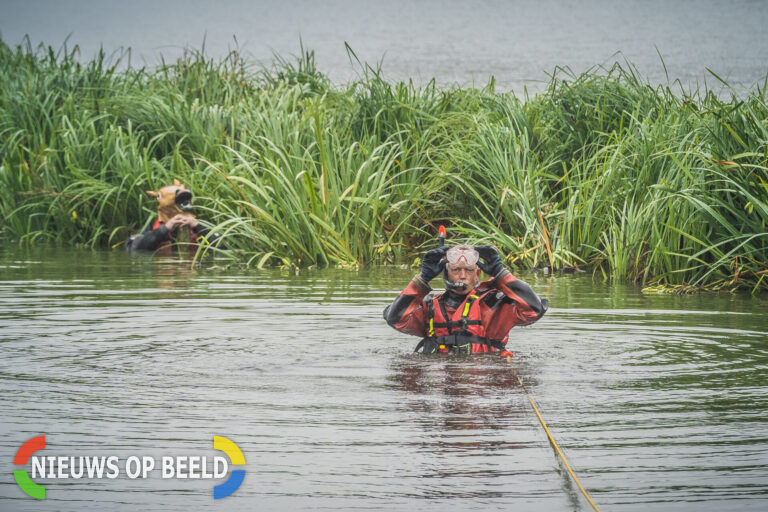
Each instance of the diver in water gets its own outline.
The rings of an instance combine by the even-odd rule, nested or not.
[[[496,249],[489,246],[476,246],[461,245],[453,247],[442,246],[427,252],[423,258],[421,271],[384,312],[384,318],[390,326],[403,333],[424,337],[415,349],[427,354],[438,353],[472,354],[477,353],[498,352],[505,356],[512,356],[506,349],[509,330],[515,326],[532,324],[543,316],[548,306],[547,300],[539,298],[528,284],[515,278],[504,266]],[[442,272],[446,288],[445,293],[433,294],[429,281]],[[482,271],[493,278],[480,283]]]
[[[166,186],[156,191],[149,190],[146,194],[158,200],[158,215],[153,224],[140,234],[131,236],[126,242],[126,251],[159,251],[170,254],[172,243],[188,243],[191,251],[195,252],[200,244],[219,246],[220,238],[219,233],[209,233],[208,229],[202,226],[192,212],[192,193],[175,178],[173,185]]]

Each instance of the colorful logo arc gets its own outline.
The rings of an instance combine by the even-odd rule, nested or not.
[[[32,497],[38,499],[45,499],[45,487],[34,483],[30,478],[26,470],[14,470],[14,478],[24,493]],[[22,445],[18,451],[14,459],[14,465],[26,465],[33,452],[40,450],[45,449],[45,436],[39,436],[29,440]]]
[[[14,477],[21,490],[31,497],[42,500],[46,499],[46,487],[32,482],[27,470],[14,470]],[[231,495],[240,487],[244,480],[245,469],[237,469],[231,471],[230,477],[223,483],[214,487],[214,499],[220,499]],[[214,436],[214,449],[222,451],[227,455],[234,466],[245,466],[245,459],[243,453],[235,443],[225,437]],[[45,435],[30,439],[19,448],[14,459],[14,465],[26,466],[30,458],[34,452],[45,449]]]
[[[214,499],[219,499],[227,497],[236,491],[243,482],[246,470],[232,470],[230,477],[223,483],[214,487]],[[226,438],[218,436],[214,436],[214,449],[222,451],[227,454],[234,466],[245,465],[245,460],[242,452],[236,444],[230,440]]]

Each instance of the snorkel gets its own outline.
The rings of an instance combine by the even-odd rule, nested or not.
[[[454,282],[450,281],[447,277],[447,271],[444,271],[444,280],[446,287],[447,290],[459,289],[463,289],[462,290],[466,288],[466,284],[465,284],[461,282]]]

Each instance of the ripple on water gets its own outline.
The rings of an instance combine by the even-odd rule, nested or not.
[[[275,271],[215,274],[111,256],[111,266],[83,255],[77,270],[53,260],[38,259],[33,280],[27,268],[6,268],[0,282],[0,385],[5,391],[1,407],[6,490],[14,488],[8,463],[20,442],[43,431],[58,448],[163,454],[209,449],[211,435],[226,435],[239,443],[248,461],[247,481],[227,507],[287,510],[318,508],[445,510],[584,510],[587,506],[552,451],[518,381],[520,376],[582,481],[600,506],[608,510],[762,510],[768,503],[768,344],[765,306],[746,298],[708,299],[709,310],[697,298],[645,298],[629,288],[602,287],[587,279],[526,277],[554,306],[536,326],[513,329],[509,343],[516,356],[511,364],[492,357],[452,358],[411,356],[416,339],[395,333],[381,319],[382,308],[410,278],[410,271],[320,271],[296,275]],[[62,510],[99,509],[130,502],[148,509],[175,510],[210,507],[211,484],[161,480],[51,483],[50,499]],[[0,509],[20,503],[0,495]]]

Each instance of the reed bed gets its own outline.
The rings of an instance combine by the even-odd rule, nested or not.
[[[228,250],[221,255],[248,265],[324,266],[411,263],[433,243],[438,224],[448,225],[453,241],[495,244],[513,268],[582,268],[606,279],[691,288],[768,290],[768,110],[765,84],[750,92],[695,90],[648,85],[629,63],[576,75],[558,68],[546,91],[530,99],[496,91],[492,81],[483,89],[387,82],[378,69],[362,65],[359,81],[336,86],[317,70],[311,50],[293,59],[276,58],[270,67],[251,69],[236,52],[217,62],[196,51],[153,70],[120,67],[120,56],[99,56],[82,64],[77,50],[0,43],[0,227],[5,241],[119,247],[129,234],[139,231],[155,213],[152,201],[143,193],[178,178],[194,192],[201,217],[226,236]]]

